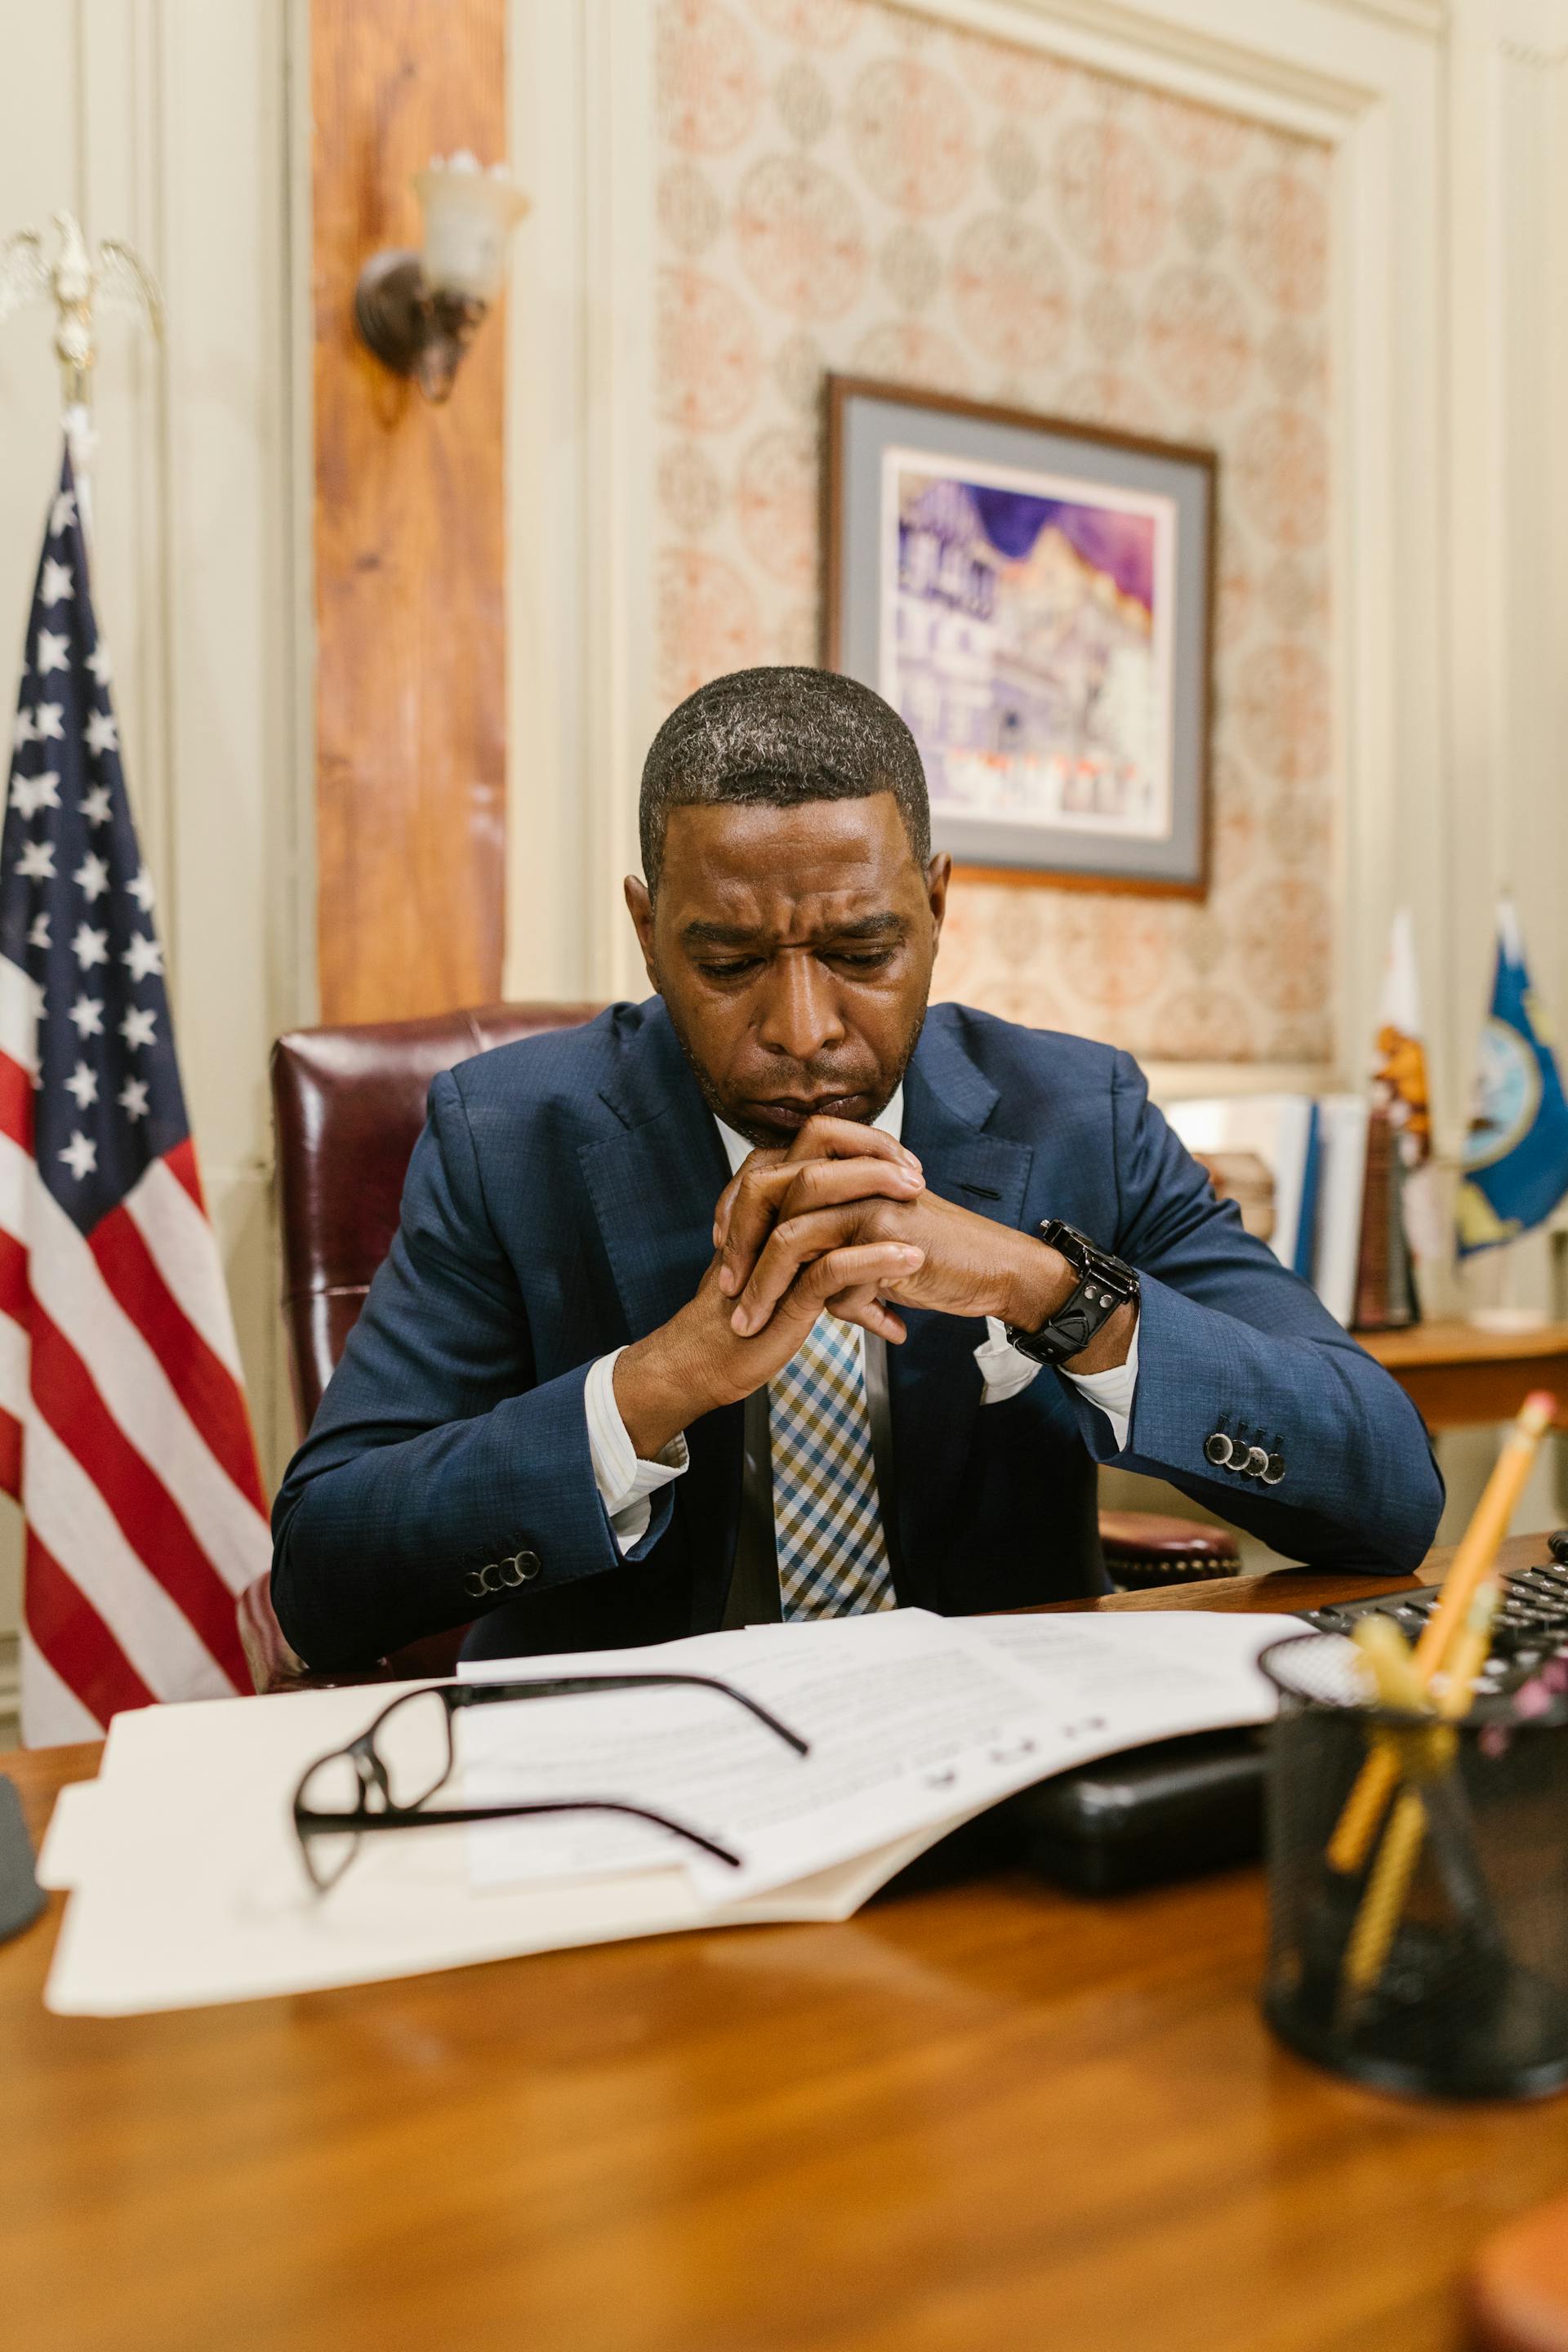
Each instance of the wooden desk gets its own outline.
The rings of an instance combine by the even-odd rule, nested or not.
[[[1479,2352],[1568,2352],[1568,2198],[1558,2198],[1503,2228],[1483,2246],[1470,2279],[1471,2326]]]
[[[1397,1379],[1432,1430],[1510,1420],[1531,1389],[1545,1388],[1556,1391],[1565,1407],[1555,1426],[1568,1429],[1568,1323],[1552,1323],[1530,1332],[1505,1334],[1485,1331],[1461,1320],[1432,1321],[1401,1330],[1355,1334],[1363,1346]]]
[[[51,2018],[40,2005],[52,1921],[0,1951],[0,2340],[32,2352],[1432,2352],[1458,2343],[1459,2280],[1479,2242],[1508,2216],[1568,2184],[1568,2110],[1426,2107],[1377,2097],[1313,2070],[1272,2042],[1254,2006],[1265,1932],[1259,1874],[1250,1871],[1126,1899],[1091,1903],[1017,1875],[884,1898],[846,1926],[743,1929],[563,1953],[333,1993],[116,2021]],[[1186,1606],[1298,1604],[1371,1585],[1302,1574],[1187,1590]],[[60,1783],[93,1771],[95,1748],[4,1759],[41,1822]]]

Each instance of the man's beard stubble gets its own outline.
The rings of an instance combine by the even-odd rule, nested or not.
[[[872,1125],[901,1085],[921,1034],[930,999],[922,1002],[899,1058],[896,1073],[884,1086],[879,1075],[877,1087],[841,1084],[841,1074],[831,1069],[816,1070],[812,1066],[794,1066],[789,1073],[779,1072],[779,1092],[784,1093],[796,1087],[803,1096],[828,1090],[869,1093],[873,1106],[858,1122]],[[701,1063],[685,1026],[668,995],[660,988],[658,992],[680,1047],[710,1112],[756,1148],[779,1149],[779,1138],[745,1116],[741,1106],[728,1103],[715,1080]]]

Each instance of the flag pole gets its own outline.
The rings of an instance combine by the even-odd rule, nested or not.
[[[53,216],[59,247],[53,264],[45,262],[42,236],[35,229],[21,230],[0,245],[0,319],[30,301],[52,300],[56,313],[54,346],[62,378],[62,422],[84,528],[84,541],[90,545],[90,468],[97,440],[91,419],[91,378],[96,358],[95,321],[98,305],[134,310],[158,342],[163,341],[164,314],[161,293],[150,270],[133,248],[119,240],[106,239],[90,249],[75,215],[62,210]]]
[[[62,409],[62,425],[70,458],[84,541],[89,557],[94,551],[91,504],[91,466],[99,437],[92,422],[90,404],[86,398],[68,399]],[[83,380],[84,392],[88,379]]]
[[[62,425],[70,459],[85,545],[90,557],[93,544],[90,472],[97,437],[91,423],[92,373],[96,359],[93,310],[95,274],[86,242],[75,216],[66,212],[55,216],[60,237],[60,252],[53,272],[52,290],[57,308],[55,347],[62,379]]]

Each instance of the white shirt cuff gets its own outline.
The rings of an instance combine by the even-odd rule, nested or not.
[[[686,1471],[690,1458],[683,1433],[677,1436],[654,1461],[637,1455],[616,1402],[612,1378],[620,1348],[593,1362],[584,1387],[584,1406],[591,1457],[596,1486],[623,1557],[645,1536],[651,1517],[651,1495]]]
[[[1111,1427],[1118,1453],[1127,1450],[1137,1376],[1140,1324],[1135,1323],[1125,1362],[1099,1373],[1062,1374],[1106,1416]],[[1006,1338],[1005,1325],[995,1318],[987,1318],[987,1340],[973,1351],[984,1382],[982,1406],[1003,1402],[1025,1390],[1044,1367],[1013,1347]]]
[[[1003,1402],[1019,1393],[1032,1382],[1043,1367],[1035,1360],[1016,1349],[1007,1339],[1005,1324],[998,1318],[986,1317],[987,1339],[973,1352],[984,1383],[982,1406]]]
[[[1102,1412],[1110,1422],[1118,1453],[1127,1451],[1139,1361],[1140,1320],[1134,1326],[1124,1363],[1097,1373],[1064,1374],[1093,1405]]]

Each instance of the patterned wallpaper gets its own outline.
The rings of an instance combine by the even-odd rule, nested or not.
[[[658,42],[658,680],[662,711],[708,677],[752,662],[817,658],[817,419],[824,371],[855,372],[1218,447],[1221,481],[1211,894],[1203,904],[966,881],[954,893],[935,991],[1023,1021],[1110,1039],[1149,1059],[1319,1060],[1331,1056],[1327,316],[1330,169],[1327,151],[1281,132],[865,0],[664,0]]]

